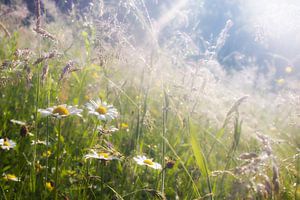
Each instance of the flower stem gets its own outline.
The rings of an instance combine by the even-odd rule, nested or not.
[[[95,138],[97,134],[97,128],[99,124],[99,120],[97,120],[96,125],[93,131],[93,134],[92,139],[90,145],[91,148],[94,143]]]
[[[55,169],[56,169],[55,178],[55,200],[59,199],[58,198],[58,194],[59,176],[58,178],[59,170],[58,165],[59,161],[60,151],[60,145],[61,129],[61,119],[59,119],[58,125],[58,129],[57,144],[56,162]]]
[[[102,164],[101,167],[101,198],[99,199],[105,199],[103,198],[104,196],[103,197],[104,193],[104,167],[105,163],[100,163]],[[101,160],[100,162],[102,162]]]

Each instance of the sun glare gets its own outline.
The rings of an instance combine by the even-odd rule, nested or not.
[[[155,30],[157,34],[173,19],[177,16],[179,15],[181,9],[185,7],[188,1],[189,0],[178,0],[175,2],[174,0],[173,6],[165,13],[163,13],[156,23],[154,25],[154,30]]]
[[[281,0],[256,0],[252,1],[248,1],[242,4],[241,8],[243,12],[242,17],[245,25],[249,25],[248,30],[253,32],[258,35],[262,35],[263,37],[269,44],[272,43],[276,45],[288,45],[293,46],[300,43],[300,35],[299,37],[300,26],[299,22],[300,18],[300,1],[294,0],[285,1]]]

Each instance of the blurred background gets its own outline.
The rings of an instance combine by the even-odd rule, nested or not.
[[[150,0],[143,3],[146,5],[136,5],[144,7],[154,30],[161,45],[162,45],[171,37],[177,34],[185,34],[189,35],[196,46],[197,52],[192,53],[186,58],[194,61],[198,61],[212,52],[215,52],[215,56],[221,65],[229,70],[233,69],[238,70],[255,65],[259,66],[261,72],[265,73],[271,70],[275,70],[278,77],[284,76],[285,69],[289,66],[293,68],[292,70],[296,71],[300,63],[300,54],[299,56],[300,44],[299,34],[300,29],[298,21],[300,20],[300,2],[296,0],[264,0],[260,1],[256,0],[249,1],[235,0],[179,0],[175,1],[165,0]],[[52,0],[64,15],[70,15],[75,8],[81,12],[76,14],[83,16],[89,14],[91,9],[94,9],[94,17],[100,19],[104,17],[101,15],[111,8],[119,6],[118,17],[125,16],[127,11],[118,5],[129,3],[121,0],[106,1],[82,0]],[[35,8],[34,1],[30,0],[23,0],[24,5],[26,5],[29,12],[21,21],[24,26],[29,25],[31,19],[34,15]],[[137,35],[136,39],[140,42],[144,40],[144,33],[138,22],[133,25],[130,30]],[[5,5],[10,6],[11,9],[17,5],[21,5],[21,0],[1,0],[0,2]],[[47,21],[55,20],[45,8],[44,12],[47,16]],[[98,9],[98,14],[94,7],[98,5],[100,1],[102,5]],[[2,18],[5,14],[2,5]],[[224,34],[222,39],[220,34]]]

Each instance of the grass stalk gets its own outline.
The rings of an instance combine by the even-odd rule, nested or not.
[[[31,187],[33,192],[35,192],[36,188],[35,189],[36,183],[36,168],[35,168],[37,153],[37,141],[39,137],[38,136],[39,132],[38,127],[38,113],[39,103],[39,99],[40,93],[39,95],[40,89],[40,65],[37,66],[36,81],[36,96],[35,115],[35,122],[36,127],[35,128],[36,132],[35,137],[35,141],[33,153],[33,158],[32,167],[31,180],[32,178]],[[36,14],[37,21],[36,25],[39,26],[40,26],[40,0],[35,0]],[[41,42],[39,38],[38,40],[39,54],[41,54]]]
[[[161,161],[163,168],[165,167],[165,163],[166,145],[165,140],[163,138],[167,137],[166,136],[167,129],[167,125],[168,107],[169,105],[168,96],[165,90],[164,91],[163,111],[163,119],[162,126],[163,124],[162,137],[163,135],[162,139],[162,157]],[[165,186],[165,181],[166,171],[164,170],[162,170],[161,177],[162,184],[161,187],[161,193],[164,194]]]
[[[47,154],[46,160],[46,164],[45,177],[45,181],[48,181],[48,176],[49,160],[48,152],[49,150],[49,133],[50,135],[49,130],[49,117],[47,117],[46,122],[46,156]],[[51,80],[50,78],[48,82],[47,80],[47,107],[51,106],[50,105],[50,94]]]
[[[200,146],[197,140],[196,131],[195,129],[191,130],[191,125],[188,117],[188,130],[190,137],[190,141],[194,155],[196,159],[196,162],[202,174],[205,176],[209,191],[209,194],[212,194],[212,188],[210,178],[210,174],[208,168],[206,159]],[[213,200],[213,195],[209,195],[209,199]]]
[[[44,186],[48,180],[48,175],[49,161],[49,157],[48,153],[49,149],[49,117],[47,117],[46,122],[46,164],[45,175]],[[48,188],[44,187],[44,190],[47,191],[47,189]]]
[[[225,166],[224,171],[227,171],[230,167],[231,163],[233,159],[233,157],[236,151],[240,141],[241,133],[242,121],[239,121],[238,115],[235,120],[234,129],[234,137],[231,148],[228,153],[227,156],[227,160]],[[221,193],[222,194],[224,194],[225,190],[224,184],[225,180],[226,174],[223,174],[222,176],[220,185],[222,186]]]
[[[141,102],[139,102],[138,107],[137,119],[136,132],[135,136],[137,137],[135,138],[136,144],[136,151],[139,152],[141,151],[140,146],[141,129],[142,124],[143,122],[141,120]],[[145,70],[143,70],[141,75],[140,88],[138,95],[141,96],[142,90],[144,83]]]
[[[35,132],[36,130],[35,137],[35,141],[33,149],[33,159],[32,164],[31,181],[31,186],[32,192],[35,192],[36,180],[36,171],[35,167],[37,154],[37,143],[39,136],[38,118],[39,99],[40,93],[40,80],[39,71],[39,67],[37,68],[36,81],[36,95],[35,112]]]
[[[185,172],[188,176],[193,185],[193,187],[197,195],[200,199],[202,198],[198,188],[194,180],[193,179],[192,175],[191,175],[186,167],[184,162],[183,161],[177,153],[176,151],[169,142],[168,139],[162,136],[162,137],[165,142],[165,143],[173,153],[178,161],[179,161],[183,168]]]
[[[3,195],[4,199],[7,200],[7,198],[4,190],[1,184],[1,188]]]

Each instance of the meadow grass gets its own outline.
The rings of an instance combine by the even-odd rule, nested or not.
[[[299,154],[300,144],[299,125],[300,99],[298,90],[292,90],[280,84],[275,92],[270,91],[267,77],[263,77],[265,83],[255,88],[255,83],[260,77],[256,77],[255,68],[229,74],[225,72],[213,57],[208,57],[200,63],[190,63],[174,51],[181,50],[159,44],[144,11],[133,6],[131,12],[144,25],[148,40],[145,45],[136,45],[131,40],[132,35],[124,32],[126,23],[113,26],[112,21],[96,22],[87,26],[83,19],[63,18],[67,22],[41,23],[42,18],[37,12],[38,20],[34,21],[35,31],[6,29],[5,34],[1,35],[0,52],[1,65],[0,72],[0,138],[2,139],[0,153],[1,199],[188,199],[300,199]],[[108,26],[112,26],[107,34],[104,29]]]

